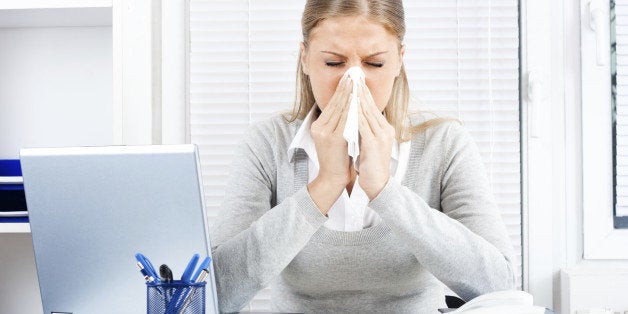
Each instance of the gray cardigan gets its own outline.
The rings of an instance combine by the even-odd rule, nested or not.
[[[457,122],[446,122],[431,128],[413,138],[407,171],[401,185],[392,178],[369,206],[383,218],[380,224],[355,232],[346,232],[327,229],[323,225],[327,218],[320,213],[307,192],[308,158],[304,151],[299,148],[289,161],[287,150],[302,121],[288,123],[279,115],[251,126],[236,153],[219,218],[210,229],[220,308],[224,313],[238,311],[248,303],[258,291],[271,285],[273,310],[284,312],[350,312],[427,313],[445,306],[443,283],[466,300],[488,292],[514,288],[513,249],[490,189],[477,148],[467,132]]]

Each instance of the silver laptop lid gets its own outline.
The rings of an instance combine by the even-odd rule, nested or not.
[[[193,253],[210,256],[210,244],[208,236],[198,153],[195,145],[154,145],[150,146],[122,146],[22,149],[20,157],[44,313],[62,312],[75,313],[146,313],[146,285],[136,265],[135,253],[141,252],[149,258],[156,267],[164,263],[169,265],[178,280]],[[213,266],[207,285],[207,313],[217,312],[216,293]]]

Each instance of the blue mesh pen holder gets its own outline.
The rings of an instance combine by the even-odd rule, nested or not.
[[[160,283],[158,284],[147,282],[147,314],[205,314],[205,290],[206,282],[192,283],[188,283],[177,280],[170,283]]]

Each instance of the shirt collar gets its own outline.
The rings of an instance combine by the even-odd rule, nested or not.
[[[310,111],[306,116],[303,121],[291,143],[287,150],[288,160],[292,161],[292,159],[297,149],[303,149],[310,158],[318,165],[318,160],[316,152],[315,145],[310,133],[311,125],[313,121],[314,114],[317,107],[315,104]]]

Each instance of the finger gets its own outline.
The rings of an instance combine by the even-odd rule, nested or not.
[[[344,127],[345,127],[349,111],[350,103],[349,105],[350,99],[350,90],[348,89],[346,95],[341,95],[339,103],[344,104],[344,105],[338,107],[338,108],[335,112],[336,119],[332,118],[329,124],[334,132],[340,130],[341,133],[344,132]],[[346,98],[343,97],[346,96]]]
[[[372,124],[373,123],[383,128],[388,122],[378,108],[366,84],[362,84],[359,92],[360,100],[362,105],[365,109],[365,114],[369,119],[369,121],[373,120]]]
[[[322,124],[327,124],[334,117],[338,118],[341,112],[348,104],[349,97],[351,90],[351,86],[350,81],[345,79],[341,79],[332,97],[325,108],[322,112],[318,119],[320,119]]]
[[[360,108],[361,113],[363,117],[364,121],[369,128],[373,136],[381,136],[384,130],[384,127],[379,119],[378,121],[378,117],[383,115],[377,110],[375,110],[367,104],[361,98],[362,105]]]
[[[348,117],[349,110],[347,105],[341,112],[341,114],[337,124],[335,127],[334,132],[338,132],[343,133],[345,128]]]
[[[372,139],[375,135],[373,131],[371,123],[369,123],[367,118],[365,115],[365,109],[361,107],[358,111],[359,113],[358,122],[358,126],[359,132],[361,136],[364,140]]]

